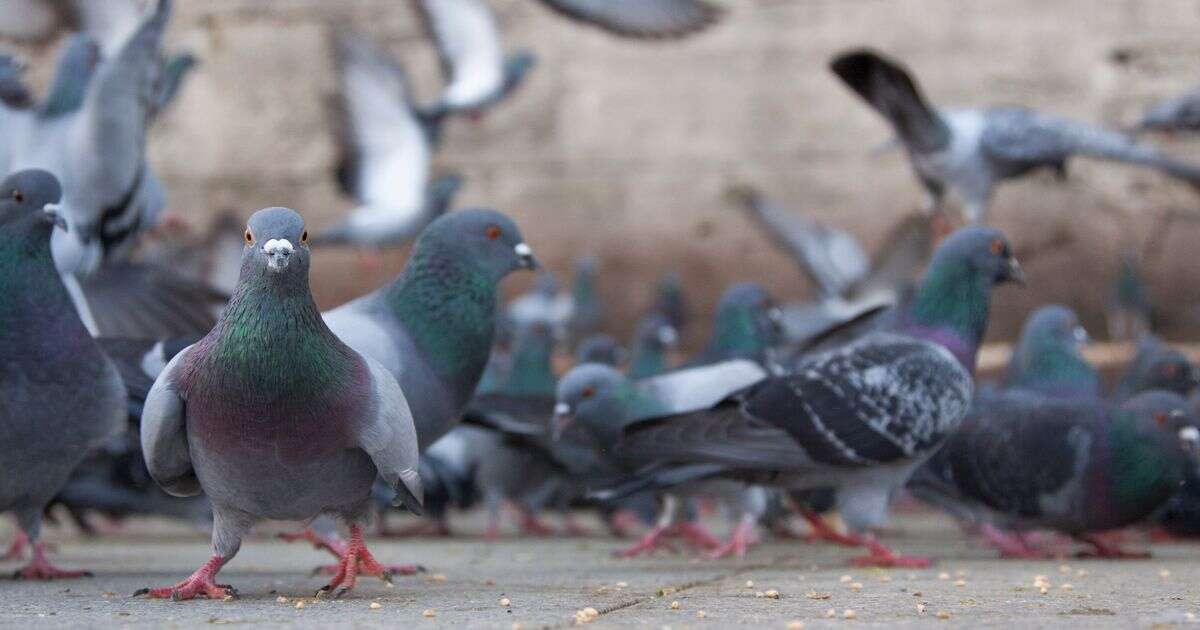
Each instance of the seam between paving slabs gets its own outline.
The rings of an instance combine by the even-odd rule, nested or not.
[[[710,585],[754,571],[778,565],[780,558],[774,561],[741,566],[730,572],[719,574],[711,578],[699,580],[694,580],[680,584],[661,587],[653,594],[642,595],[620,603],[597,609],[600,617],[658,600],[665,596],[665,591],[670,588],[670,594],[682,592],[698,587]],[[543,626],[543,630],[572,627],[576,625],[573,619],[554,624]]]

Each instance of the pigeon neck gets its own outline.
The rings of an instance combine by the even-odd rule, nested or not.
[[[77,314],[73,303],[56,269],[51,253],[48,236],[41,230],[33,230],[29,233],[5,234],[0,237],[0,338],[5,342],[6,354],[19,348],[28,349],[9,357],[27,358],[36,346],[52,346],[69,348],[72,340],[92,339]],[[43,343],[50,338],[57,340],[55,344]]]
[[[637,348],[631,361],[628,373],[629,378],[636,380],[658,375],[666,371],[666,356],[662,349],[649,343],[642,343]]]
[[[589,269],[581,269],[575,273],[572,288],[572,300],[576,311],[586,311],[595,308],[596,303],[595,282],[594,274]]]
[[[554,396],[557,382],[551,367],[552,345],[545,340],[535,339],[519,343],[514,349],[511,369],[504,388],[505,393],[515,395],[529,395]]]
[[[1108,509],[1135,515],[1145,514],[1153,510],[1170,496],[1183,480],[1186,466],[1182,452],[1176,453],[1169,449],[1164,449],[1161,442],[1155,440],[1152,433],[1139,429],[1132,413],[1121,413],[1108,424],[1107,440],[1110,456],[1106,473],[1104,477],[1108,482],[1108,492],[1098,495],[1109,499],[1100,503]],[[1162,428],[1164,437],[1169,433],[1167,429]]]
[[[1044,342],[1033,347],[1019,349],[1019,362],[1016,366],[1016,371],[1007,385],[1037,391],[1049,395],[1082,396],[1099,396],[1099,376],[1077,352],[1056,342]]]
[[[974,373],[976,353],[984,335],[988,319],[990,291],[992,283],[963,264],[947,264],[930,268],[902,319],[903,332],[943,345],[952,353],[969,372]]]
[[[724,309],[718,313],[709,343],[704,354],[706,362],[713,362],[738,358],[744,358],[759,361],[763,360],[764,354],[770,343],[752,308],[733,306]]]
[[[419,247],[398,279],[384,294],[385,301],[401,323],[424,360],[441,380],[453,385],[460,404],[465,404],[477,385],[487,361],[493,340],[498,280],[467,257],[456,255],[454,251],[424,251]]]

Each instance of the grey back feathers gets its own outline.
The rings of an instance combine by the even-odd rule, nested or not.
[[[704,30],[719,20],[722,13],[719,8],[705,0],[542,0],[544,5],[570,18],[596,27],[619,36],[642,39],[671,38],[683,37]]]

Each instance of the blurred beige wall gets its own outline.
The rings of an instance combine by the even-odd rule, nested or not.
[[[531,48],[540,60],[521,91],[478,123],[451,121],[434,168],[466,176],[459,205],[490,205],[514,215],[540,258],[563,275],[572,256],[589,250],[603,257],[602,284],[614,329],[626,332],[660,269],[680,270],[697,306],[706,312],[725,284],[741,279],[760,279],[785,299],[807,293],[804,280],[721,195],[729,182],[749,181],[798,211],[813,213],[857,234],[873,249],[890,223],[919,205],[922,195],[900,152],[872,152],[889,138],[888,128],[825,70],[829,57],[846,46],[871,45],[905,60],[937,104],[1024,104],[1090,121],[1119,125],[1133,121],[1146,103],[1200,84],[1200,2],[873,0],[720,0],[728,11],[721,25],[683,42],[641,43],[623,40],[563,20],[530,0],[494,0],[507,49]],[[216,210],[230,206],[243,215],[265,205],[288,205],[301,211],[315,228],[328,225],[352,205],[335,188],[332,173],[335,154],[323,102],[335,87],[327,34],[338,23],[366,32],[399,56],[425,98],[433,98],[439,85],[437,59],[408,3],[401,0],[181,0],[171,28],[169,48],[190,50],[202,59],[175,106],[153,129],[150,158],[170,190],[170,208],[203,224]],[[999,189],[991,221],[1009,233],[1019,252],[1039,251],[1027,264],[1030,287],[997,293],[993,335],[1011,335],[1030,306],[1053,299],[1078,308],[1098,334],[1120,246],[1141,247],[1164,211],[1200,209],[1200,195],[1151,172],[1079,160],[1063,185],[1046,173]],[[1172,334],[1196,337],[1184,314],[1200,297],[1192,254],[1200,227],[1180,224],[1147,255],[1152,292],[1173,314]],[[349,252],[321,252],[314,262],[314,287],[323,305],[336,304],[382,283],[400,268],[404,252],[390,254],[385,271],[364,274]],[[1200,140],[1156,140],[1171,153],[1200,163]],[[1059,237],[1068,244],[1047,249]]]

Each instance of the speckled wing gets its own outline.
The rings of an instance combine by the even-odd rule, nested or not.
[[[374,403],[356,435],[356,444],[371,457],[380,478],[397,493],[396,504],[402,503],[411,511],[418,514],[422,513],[424,494],[419,472],[418,440],[412,414],[404,395],[392,374],[379,363],[368,357],[362,356],[368,367],[372,384],[370,390]]]
[[[563,15],[575,20],[587,23],[619,36],[634,38],[678,38],[703,30],[718,20],[722,12],[718,7],[704,0],[542,0],[544,5]]]
[[[153,479],[167,492],[175,496],[196,496],[202,491],[191,462],[186,428],[185,403],[174,387],[174,371],[193,346],[189,346],[174,357],[161,372],[151,388],[144,404],[140,432],[142,448],[147,468]]]

